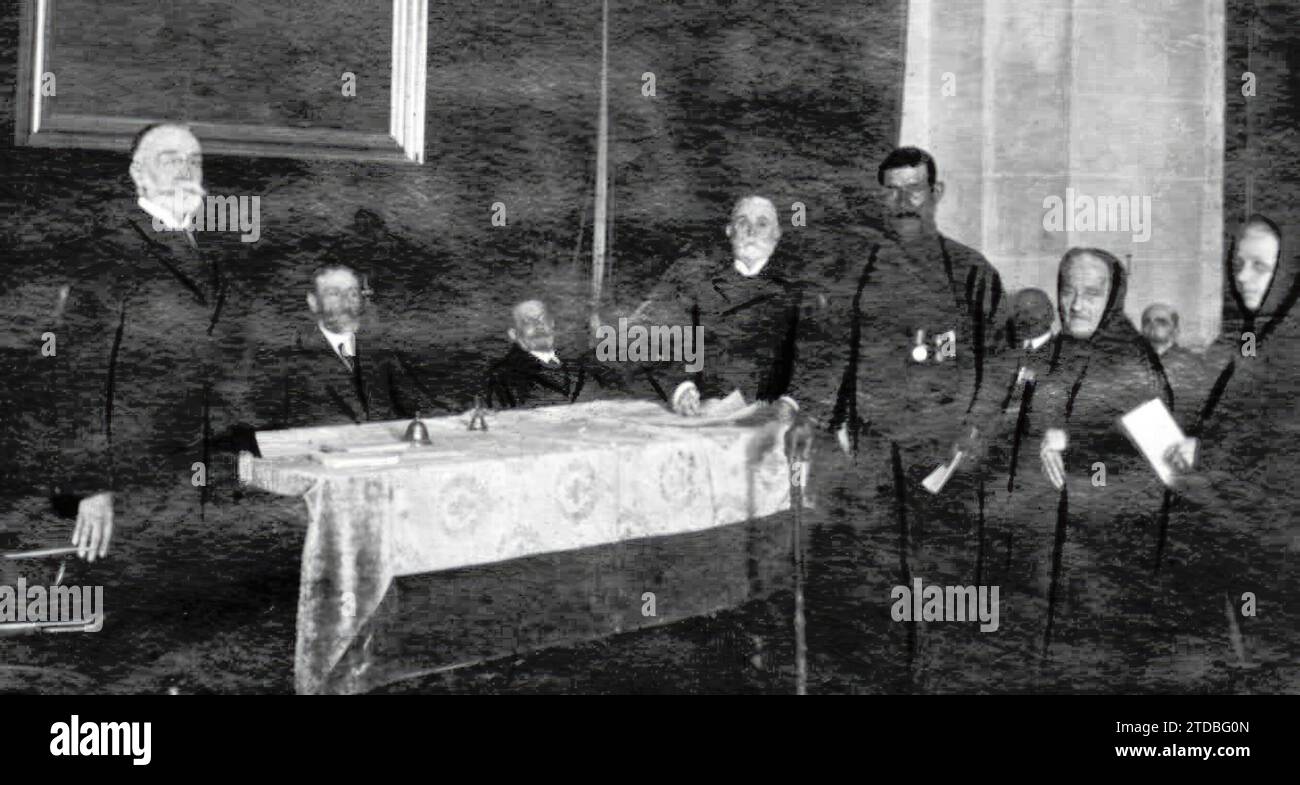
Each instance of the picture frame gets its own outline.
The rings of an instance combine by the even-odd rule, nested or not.
[[[18,91],[16,104],[15,141],[16,146],[94,149],[128,151],[137,132],[150,124],[168,121],[186,123],[203,144],[205,154],[419,164],[424,162],[427,49],[428,0],[392,0],[391,79],[387,134],[381,131],[383,118],[376,118],[370,129],[238,122],[190,121],[183,117],[154,117],[92,113],[71,113],[55,111],[43,87],[44,78],[59,66],[50,62],[51,33],[58,9],[58,0],[24,0],[20,25]]]

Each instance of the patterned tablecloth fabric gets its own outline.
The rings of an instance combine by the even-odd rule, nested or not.
[[[400,442],[408,422],[295,429],[258,434],[261,459],[246,453],[240,459],[240,480],[258,489],[305,498],[309,522],[303,553],[295,657],[295,683],[298,693],[323,692],[333,668],[381,602],[393,578],[641,538],[692,532],[776,513],[789,507],[791,479],[784,454],[781,424],[771,420],[700,425],[647,402],[612,401],[489,414],[487,431],[468,431],[469,415],[424,420],[434,444],[401,452],[395,464],[323,465],[320,452]]]

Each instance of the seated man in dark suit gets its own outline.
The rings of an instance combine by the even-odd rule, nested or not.
[[[428,401],[405,371],[405,365],[397,353],[361,336],[365,302],[357,272],[342,264],[327,264],[316,269],[312,275],[313,286],[305,298],[316,323],[296,332],[289,347],[267,361],[274,375],[274,390],[263,403],[262,425],[269,429],[411,418]]]
[[[506,355],[494,363],[489,371],[484,393],[487,405],[494,408],[535,407],[576,402],[586,389],[589,399],[593,390],[611,390],[621,387],[617,373],[611,369],[582,359],[570,360],[558,358],[556,347],[555,323],[544,302],[534,299],[518,303],[512,310],[513,325],[506,333],[512,344]]]

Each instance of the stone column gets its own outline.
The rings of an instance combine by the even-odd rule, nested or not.
[[[1221,317],[1223,233],[1222,210],[1224,79],[1224,0],[909,0],[902,144],[920,145],[934,154],[947,191],[937,214],[941,231],[982,251],[999,270],[1009,291],[1035,285],[1055,297],[1055,271],[1060,256],[1071,246],[1097,246],[1128,262],[1131,279],[1126,310],[1136,325],[1143,307],[1158,300],[1172,304],[1181,313],[1183,343],[1199,348],[1216,335]]]

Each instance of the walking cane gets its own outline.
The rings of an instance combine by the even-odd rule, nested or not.
[[[793,513],[792,538],[792,562],[794,577],[794,616],[796,683],[796,695],[807,695],[807,659],[803,592],[804,570],[802,547],[803,500],[808,471],[809,456],[811,449],[811,427],[805,422],[796,422],[785,431],[784,444],[790,472],[790,496]]]

